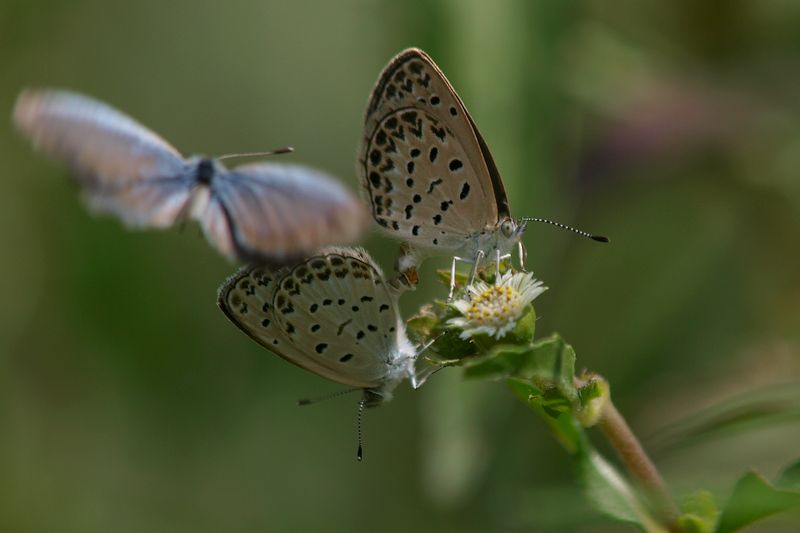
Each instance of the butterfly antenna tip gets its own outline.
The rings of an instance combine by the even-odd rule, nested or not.
[[[359,403],[357,415],[357,436],[358,442],[357,455],[357,459],[360,463],[363,459],[363,449],[362,426],[362,417],[364,409],[366,402],[362,399]]]

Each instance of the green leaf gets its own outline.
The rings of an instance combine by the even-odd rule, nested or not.
[[[445,359],[459,359],[470,356],[475,355],[476,351],[476,346],[472,343],[459,337],[459,330],[445,330],[434,343],[430,349]]]
[[[719,511],[714,500],[713,496],[709,491],[701,490],[689,495],[684,499],[682,507],[683,514],[678,518],[678,525],[681,532],[686,533],[712,533],[719,516]]]
[[[513,393],[535,411],[540,414],[560,443],[576,458],[579,475],[587,498],[591,505],[599,511],[618,520],[639,525],[645,531],[657,533],[667,532],[653,517],[639,498],[635,491],[618,471],[593,449],[585,434],[583,429],[572,413],[570,404],[562,397],[558,400],[548,396],[548,392],[538,388],[527,379],[509,378],[508,384]],[[559,401],[566,409],[557,409]]]
[[[800,490],[800,459],[786,468],[781,474],[776,482],[776,486],[777,486],[783,489],[787,489]]]
[[[558,412],[554,409],[547,409],[553,405],[544,397],[544,392],[526,380],[512,378],[508,380],[508,385],[512,392],[522,401],[541,415],[557,439],[569,453],[575,454],[581,451],[585,438],[580,427],[569,413]]]
[[[434,330],[439,323],[439,319],[427,305],[425,308],[421,309],[419,314],[415,315],[408,319],[406,323],[408,332],[410,336],[419,342],[432,336]]]
[[[529,346],[496,346],[488,356],[468,365],[464,375],[469,378],[495,379],[512,378],[527,380],[544,391],[554,389],[572,404],[577,405],[579,400],[574,381],[575,354],[571,346],[567,344],[557,334],[535,342]]]
[[[618,520],[638,525],[648,532],[666,533],[667,531],[649,512],[625,478],[608,462],[600,455],[587,445],[585,453],[580,454],[578,465],[580,476],[591,504],[600,511]]]
[[[800,490],[793,488],[779,488],[773,485],[757,472],[751,471],[744,475],[736,484],[732,494],[724,509],[715,533],[727,533],[738,530],[747,525],[771,515],[794,508],[800,508]],[[788,482],[797,483],[797,462],[788,469]]]

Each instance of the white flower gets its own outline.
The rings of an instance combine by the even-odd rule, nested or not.
[[[467,287],[467,296],[450,304],[464,316],[449,319],[448,324],[462,329],[461,338],[466,339],[478,334],[486,334],[498,339],[504,336],[515,327],[517,322],[525,313],[529,304],[539,295],[546,290],[541,281],[535,280],[532,273],[515,273],[507,272],[499,278],[496,284],[490,285],[480,280]]]

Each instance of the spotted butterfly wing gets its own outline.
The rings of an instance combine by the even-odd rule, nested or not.
[[[382,73],[374,89],[367,108],[360,162],[362,188],[370,202],[374,220],[389,232],[417,247],[454,250],[461,248],[465,240],[487,228],[493,228],[501,217],[508,217],[508,204],[503,184],[489,151],[460,99],[444,75],[428,55],[418,49],[407,49],[394,58]]]
[[[178,151],[156,134],[124,114],[101,102],[72,92],[49,90],[25,90],[18,97],[14,110],[13,118],[17,126],[30,138],[36,147],[48,155],[68,163],[82,188],[87,203],[95,211],[115,214],[130,226],[168,227],[173,224],[185,206],[190,194],[191,178],[186,175],[187,163]]]
[[[367,218],[361,203],[329,175],[305,166],[273,163],[255,163],[236,167],[228,172],[220,173],[212,184],[212,200],[206,212],[199,219],[210,239],[220,243],[236,255],[257,262],[285,263],[299,258],[323,244],[356,242],[365,229]]]
[[[234,324],[257,342],[292,363],[321,376],[342,384],[389,393],[400,379],[412,376],[415,354],[406,337],[394,294],[386,283],[380,270],[364,250],[356,248],[331,248],[290,267],[274,270],[264,267],[244,267],[232,276],[219,290],[218,306]]]

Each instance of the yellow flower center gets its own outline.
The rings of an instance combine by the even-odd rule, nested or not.
[[[494,285],[484,290],[472,300],[471,304],[467,309],[465,315],[469,321],[476,324],[497,326],[516,318],[521,308],[521,301],[520,294],[511,287],[502,285]]]

